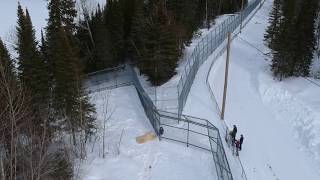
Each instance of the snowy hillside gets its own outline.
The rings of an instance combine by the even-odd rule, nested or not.
[[[269,57],[264,55],[270,51],[264,46],[263,35],[267,26],[267,21],[272,2],[271,0],[267,0],[263,7],[254,17],[244,29],[243,33],[232,42],[229,87],[227,100],[226,123],[230,125],[234,124],[238,125],[239,134],[244,134],[245,138],[244,149],[240,154],[240,156],[249,179],[284,179],[297,180],[306,179],[315,180],[320,179],[320,126],[319,105],[320,87],[302,78],[293,78],[280,82],[273,79],[269,67]],[[220,105],[222,98],[225,54],[219,58],[210,74],[210,83]],[[207,109],[197,110],[190,108],[184,112],[200,116],[208,118],[208,101],[204,101],[203,105]],[[199,98],[196,92],[199,91],[195,85],[193,94],[189,102],[194,101]],[[219,124],[218,119],[212,121]]]
[[[268,50],[264,45],[263,38],[272,1],[267,0],[263,6],[244,29],[242,34],[232,42],[229,87],[227,100],[226,123],[230,127],[234,124],[238,125],[239,135],[243,133],[245,138],[243,151],[240,152],[240,157],[248,179],[257,180],[285,179],[296,180],[306,179],[311,180],[320,179],[319,164],[319,109],[320,101],[314,97],[319,96],[320,88],[306,80],[299,78],[290,79],[280,83],[272,79],[268,58],[261,51],[267,54]],[[157,141],[138,146],[134,141],[134,137],[153,130],[151,128],[140,122],[142,118],[148,124],[146,117],[136,117],[136,112],[144,112],[140,107],[126,107],[126,109],[119,109],[119,113],[126,111],[126,116],[130,115],[130,119],[122,116],[124,114],[112,116],[117,119],[122,119],[122,123],[111,120],[110,134],[117,135],[114,139],[119,139],[121,129],[131,127],[127,132],[132,135],[123,139],[124,146],[120,148],[120,155],[111,155],[106,162],[95,154],[84,164],[85,179],[108,179],[107,173],[112,173],[111,179],[121,179],[126,178],[137,179],[211,179],[215,177],[214,165],[208,154],[204,153],[195,149],[186,148],[182,145],[177,145],[164,141]],[[224,124],[219,118],[213,101],[209,98],[210,94],[205,84],[205,80],[214,56],[212,56],[202,65],[193,84],[184,112],[185,114],[208,119],[215,125],[220,128],[220,132],[225,132]],[[225,53],[217,61],[210,72],[209,81],[212,89],[221,105],[222,95]],[[232,155],[231,150],[225,146],[231,168],[235,179],[241,179],[241,170],[238,164],[238,159]],[[114,100],[113,104],[132,101],[138,103],[139,100],[131,88],[121,88],[112,92],[124,91],[124,95],[132,90],[130,97]],[[124,173],[120,173],[115,169],[121,169],[126,166]],[[96,101],[98,106],[102,102]]]
[[[215,58],[218,52],[214,52],[200,68],[194,81],[184,109],[183,114],[206,119],[218,128],[223,140],[227,126],[237,125],[238,129],[237,140],[242,133],[244,137],[243,149],[238,157],[233,154],[227,144],[223,142],[228,161],[234,180],[253,180],[320,180],[320,80],[309,78],[290,78],[280,82],[274,79],[270,70],[270,58],[268,54],[270,50],[264,44],[263,37],[268,24],[268,18],[274,0],[266,0],[261,8],[246,25],[241,34],[236,35],[231,44],[231,51],[227,100],[225,121],[220,120],[213,96],[221,109],[225,67],[226,52]],[[95,105],[97,112],[97,131],[87,146],[88,157],[84,161],[76,160],[75,179],[86,180],[217,180],[217,175],[215,163],[211,153],[171,141],[155,139],[141,144],[137,143],[136,138],[154,130],[147,117],[135,88],[132,84],[130,74],[125,74],[126,78],[119,79],[102,75],[92,77],[92,81],[88,80],[85,86],[90,93],[90,101]],[[149,95],[159,109],[173,112],[177,112],[177,86],[180,77],[184,72],[185,61],[181,60],[177,69],[177,75],[160,87],[154,88],[141,76],[141,82]],[[15,29],[17,0],[0,0],[0,36],[10,48],[14,40],[12,33]],[[46,26],[47,12],[45,0],[19,0],[23,7],[28,7],[37,33],[37,38],[40,38],[40,30]],[[187,58],[201,37],[195,37],[192,44],[184,50]],[[127,84],[123,87],[99,91],[106,86],[114,85],[112,82]],[[218,24],[230,15],[219,16],[216,22]],[[103,0],[91,0],[93,4],[106,2]],[[210,30],[201,30],[203,38]],[[208,139],[194,139],[207,143]],[[208,76],[209,84],[205,83]],[[218,49],[224,47],[224,42]],[[211,88],[213,95],[207,88]],[[184,124],[177,124],[182,128]]]
[[[149,132],[153,131],[149,121],[145,115],[138,96],[134,87],[130,86],[116,89],[109,91],[104,91],[90,95],[92,102],[96,105],[98,114],[98,124],[103,124],[104,119],[105,109],[109,109],[109,113],[113,112],[111,118],[106,122],[105,139],[106,144],[105,159],[102,158],[102,126],[98,131],[97,138],[94,144],[89,145],[88,149],[89,157],[80,165],[79,174],[79,178],[85,180],[122,180],[126,179],[135,180],[147,180],[151,179],[158,180],[173,180],[182,179],[189,180],[200,179],[209,180],[216,176],[213,159],[210,153],[204,152],[197,149],[189,148],[183,145],[177,144],[171,142],[155,140],[144,144],[137,144],[135,138]],[[109,106],[106,104],[109,99]]]

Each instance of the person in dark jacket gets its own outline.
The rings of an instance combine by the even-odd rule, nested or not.
[[[237,129],[236,125],[233,125],[233,129],[230,133],[231,138],[232,142],[232,145],[234,145],[237,131]]]
[[[241,151],[244,138],[242,134],[241,133],[240,141],[239,139],[240,144],[239,149]]]
[[[164,132],[164,131],[163,127],[160,127],[159,132],[160,136],[162,136]]]
[[[240,146],[240,141],[238,140],[235,141],[236,149],[236,156],[239,156],[240,147],[241,145]]]

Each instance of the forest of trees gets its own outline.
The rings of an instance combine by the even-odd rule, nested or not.
[[[36,41],[35,32],[28,10],[23,8],[19,3],[17,12],[16,41],[15,47],[17,54],[17,59],[12,59],[4,43],[0,39],[0,117],[1,121],[0,136],[0,179],[71,179],[73,172],[72,157],[85,158],[85,143],[94,129],[95,111],[94,107],[89,103],[87,95],[83,93],[82,84],[83,72],[80,57],[80,53],[75,36],[76,29],[75,18],[77,14],[74,0],[53,0],[48,2],[49,17],[47,26],[40,43]]]
[[[319,7],[319,0],[310,0],[306,1],[300,0],[275,0],[273,4],[273,8],[270,14],[269,25],[265,35],[265,40],[273,55],[271,69],[275,77],[281,80],[284,78],[292,76],[309,76],[310,70],[315,53],[316,41],[316,31]]]
[[[152,1],[138,0],[107,0],[105,7],[98,7],[92,13],[83,7],[79,16],[75,0],[47,0],[49,14],[46,27],[41,33],[41,41],[36,40],[35,32],[28,9],[17,4],[16,45],[16,59],[10,55],[5,44],[0,38],[0,117],[1,121],[0,136],[0,179],[34,179],[38,180],[63,179],[71,179],[73,175],[73,159],[77,158],[84,159],[86,155],[85,145],[96,130],[95,121],[95,110],[82,86],[86,73],[117,66],[128,61],[135,64],[143,74],[147,75],[152,83],[158,85],[163,83],[175,74],[175,69],[185,47],[189,45],[192,38],[196,35],[199,28],[209,28],[214,22],[215,17],[220,14],[235,12],[240,9],[241,1],[235,0],[156,0]],[[80,23],[76,21],[76,17],[81,17]]]
[[[241,1],[237,0],[156,0],[152,1],[138,0],[108,0],[105,7],[98,7],[96,11],[89,15],[85,15],[88,19],[79,23],[83,26],[88,22],[91,32],[91,37],[86,29],[80,28],[76,34],[80,42],[80,51],[86,72],[93,72],[99,70],[116,66],[129,60],[137,65],[141,73],[145,74],[153,84],[159,85],[170,79],[175,73],[177,63],[183,52],[185,46],[189,45],[192,37],[197,34],[198,28],[209,28],[214,22],[217,15],[235,12],[241,8]],[[247,4],[247,0],[243,1]]]

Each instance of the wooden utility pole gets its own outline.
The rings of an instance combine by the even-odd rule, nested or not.
[[[228,76],[229,66],[230,52],[231,38],[231,34],[232,33],[228,32],[228,39],[227,50],[227,54],[225,70],[225,77],[224,86],[223,99],[222,106],[221,119],[224,120],[225,109],[226,103],[227,90],[228,82]]]
[[[241,16],[240,29],[240,34],[242,31],[243,17],[243,12],[244,4],[244,0],[241,0],[241,13],[240,18]]]

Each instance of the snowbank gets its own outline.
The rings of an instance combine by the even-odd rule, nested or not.
[[[270,84],[265,82],[269,80],[260,77],[260,88],[261,96],[263,101],[272,111],[275,115],[278,120],[283,121],[287,121],[291,124],[294,129],[294,138],[298,140],[303,146],[300,150],[309,152],[312,159],[318,162],[316,164],[320,170],[320,111],[316,111],[306,103],[295,97],[298,95],[291,93],[289,90],[285,89],[289,87],[287,82],[279,83],[269,79]],[[313,89],[315,93],[313,94],[315,99],[319,100],[317,106],[320,106],[320,102],[319,98],[320,87],[314,87]],[[291,83],[295,82],[297,84],[299,83],[299,79],[293,79]],[[300,88],[306,88],[306,86],[300,86]]]

